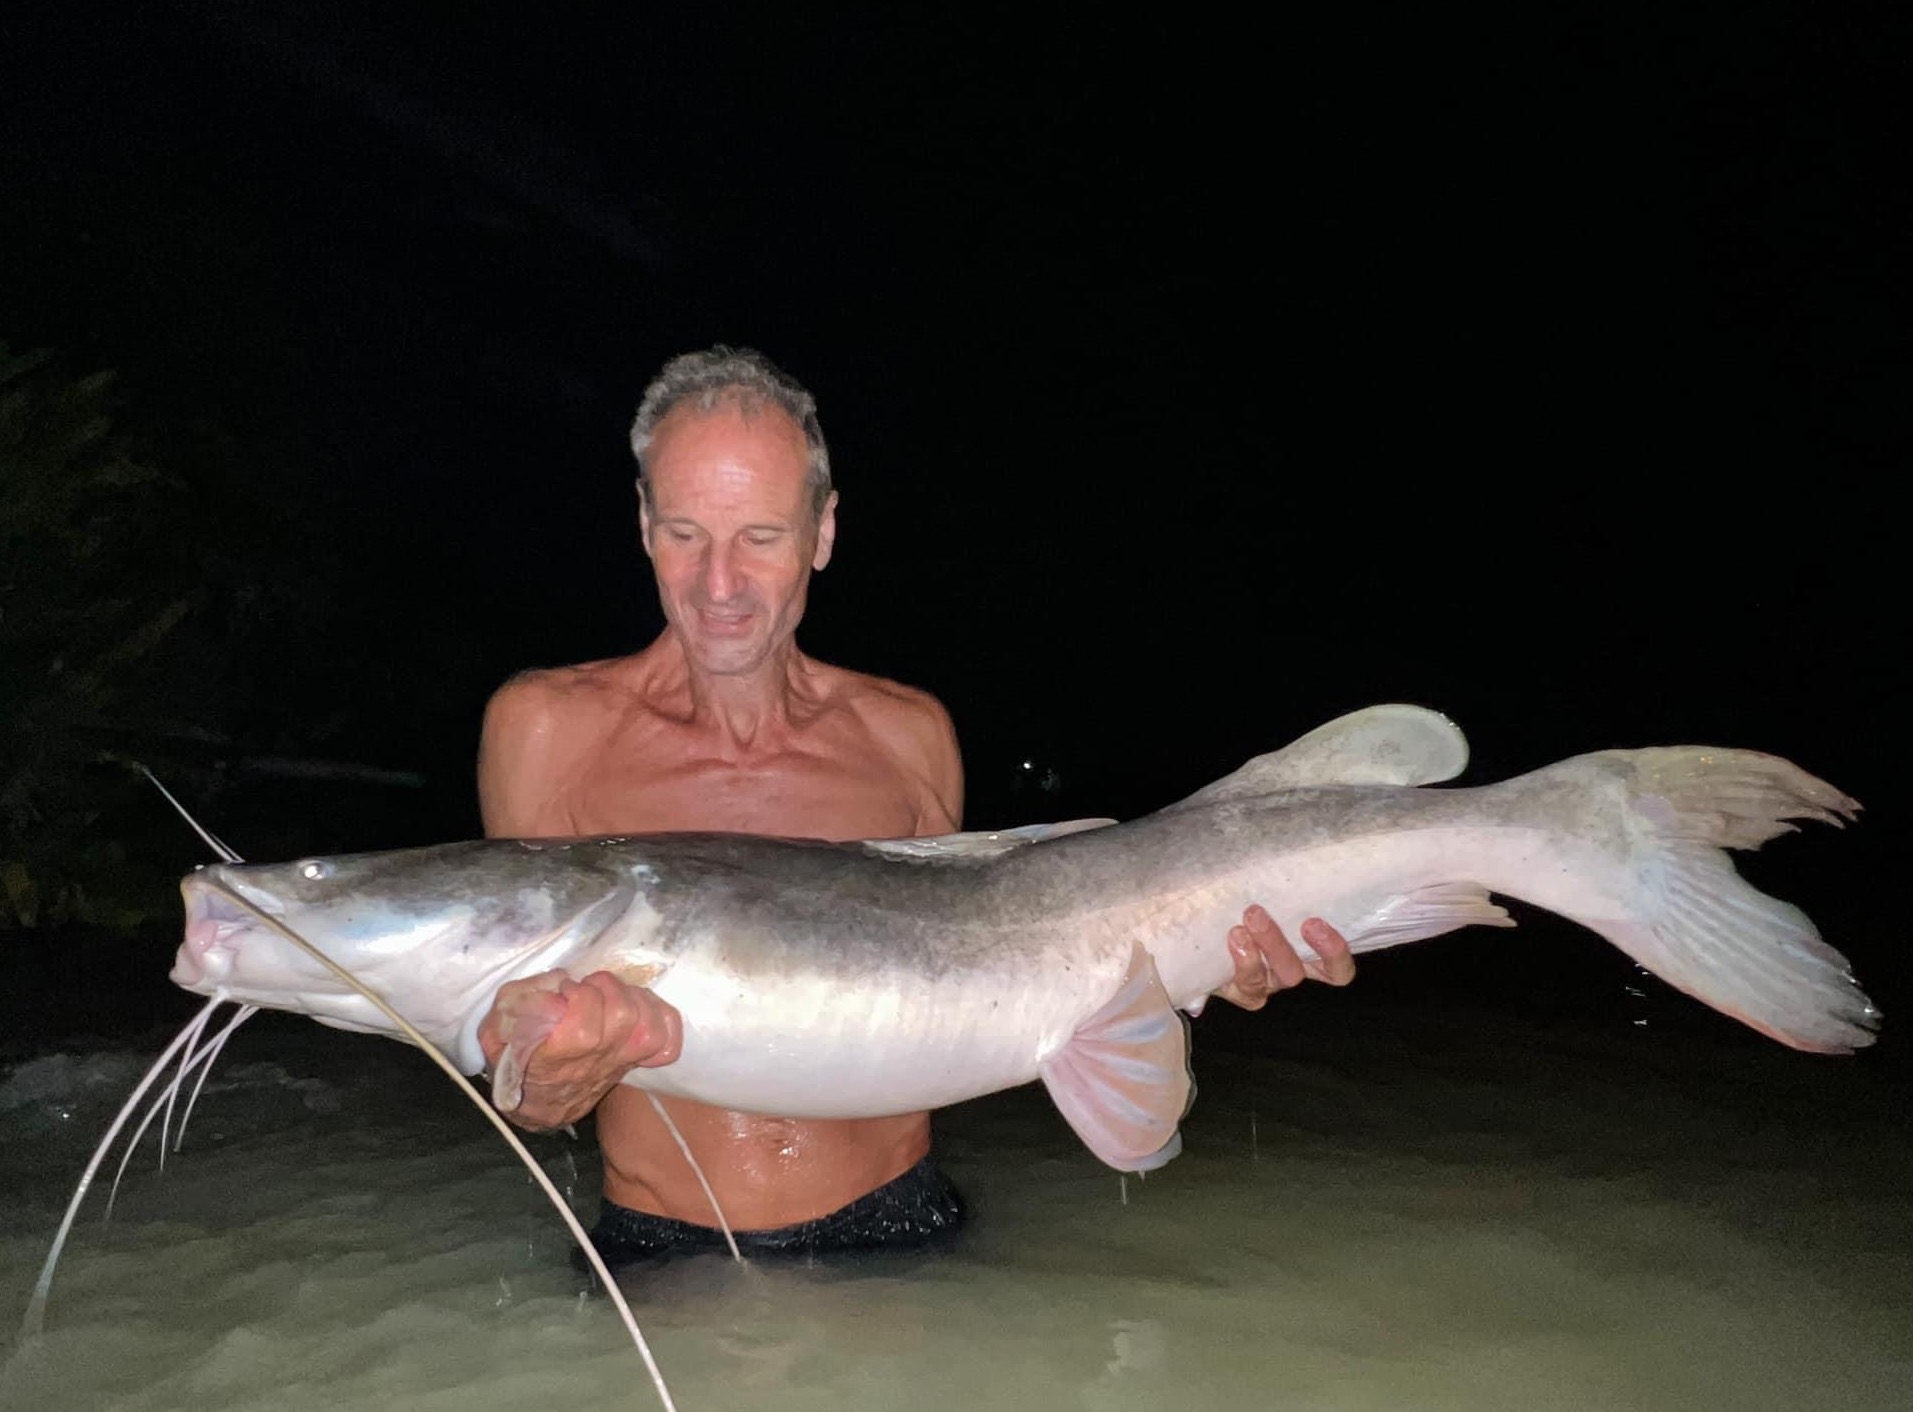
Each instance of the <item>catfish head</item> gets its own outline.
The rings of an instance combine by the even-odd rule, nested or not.
[[[475,1032],[501,984],[564,966],[614,933],[648,929],[657,917],[642,896],[648,870],[591,841],[485,840],[394,851],[315,857],[282,864],[225,864],[203,867],[182,880],[186,931],[169,978],[188,991],[305,1015],[338,1028],[402,1037],[390,1017],[259,915],[274,918],[381,996],[470,1074],[484,1067]]]

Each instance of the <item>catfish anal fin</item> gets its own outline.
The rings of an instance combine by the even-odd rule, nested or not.
[[[1504,908],[1494,902],[1481,884],[1466,880],[1437,883],[1389,899],[1340,929],[1354,951],[1364,952],[1436,937],[1467,926],[1511,927],[1517,924]]]

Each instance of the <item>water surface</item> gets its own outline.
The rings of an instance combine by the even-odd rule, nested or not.
[[[1325,1412],[1575,1409],[1893,1409],[1913,1406],[1913,1147],[1905,1127],[1907,1084],[1880,1056],[1816,1060],[1722,1026],[1635,1026],[1364,997],[1360,986],[1254,1016],[1197,1022],[1199,1095],[1183,1156],[1148,1181],[1122,1181],[1083,1152],[1037,1087],[978,1101],[940,1115],[937,1146],[977,1217],[956,1251],[842,1268],[688,1261],[640,1278],[628,1292],[682,1409],[1321,1409]],[[148,1139],[105,1226],[101,1183],[57,1277],[45,1336],[22,1349],[11,1331],[86,1154],[156,1044],[41,1055],[0,1080],[0,1313],[0,1406],[45,1409],[446,1409],[655,1407],[642,1367],[603,1299],[581,1294],[562,1226],[496,1137],[421,1057],[394,1043],[277,1018],[240,1034],[203,1099],[183,1151],[158,1173]],[[533,1148],[583,1214],[593,1206],[595,1149],[555,1136]],[[1253,1024],[1265,1053],[1229,1048]]]

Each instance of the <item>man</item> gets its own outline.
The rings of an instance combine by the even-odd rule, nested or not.
[[[489,702],[480,746],[479,789],[486,834],[511,838],[704,829],[838,840],[946,834],[960,829],[964,777],[947,711],[928,693],[812,660],[794,644],[810,574],[828,565],[837,529],[827,450],[810,394],[759,354],[718,348],[673,359],[646,391],[633,428],[642,540],[653,566],[667,627],[637,655],[516,677]],[[850,1120],[797,1120],[727,1112],[677,1098],[661,1101],[712,1187],[708,1196],[648,1095],[617,1081],[629,1068],[671,1063],[682,1038],[678,1013],[656,995],[603,972],[575,981],[555,973],[505,985],[479,1036],[494,1064],[510,1036],[546,1034],[529,1062],[516,1123],[535,1130],[566,1125],[596,1108],[605,1206],[592,1238],[612,1264],[716,1245],[714,1202],[748,1249],[797,1251],[922,1243],[961,1224],[962,1202],[931,1161],[929,1114]],[[1254,907],[1229,937],[1237,974],[1220,995],[1251,1009],[1308,974],[1341,985],[1354,974],[1345,941],[1317,919],[1302,931],[1322,961],[1305,966],[1264,912]]]

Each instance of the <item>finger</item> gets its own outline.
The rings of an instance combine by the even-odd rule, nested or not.
[[[480,1046],[490,1064],[495,1065],[507,1044],[534,1031],[542,1032],[548,1037],[562,1023],[567,1007],[558,990],[558,978],[546,983],[546,977],[534,977],[501,988],[493,1007],[481,1023],[478,1033]]]
[[[603,997],[596,987],[569,979],[561,988],[561,997],[566,1008],[559,1027],[548,1044],[552,1057],[572,1058],[588,1055],[598,1050],[604,1041],[606,1015]]]
[[[1269,982],[1267,957],[1260,938],[1251,933],[1247,927],[1240,925],[1232,928],[1228,934],[1229,948],[1234,965],[1236,983],[1250,989],[1267,986]]]
[[[1244,914],[1244,927],[1249,933],[1257,950],[1263,959],[1271,978],[1271,990],[1285,989],[1299,984],[1308,977],[1303,962],[1272,917],[1260,906],[1251,906]]]
[[[506,983],[499,988],[492,1005],[481,1025],[497,1026],[507,1021],[510,1016],[537,1002],[535,997],[555,993],[566,978],[562,972],[547,972]]]
[[[598,1015],[599,1040],[614,1062],[626,1057],[633,1059],[647,1050],[655,1040],[656,1024],[652,1010],[662,1004],[647,992],[630,986],[609,972],[596,972],[586,978],[585,983],[592,991]]]
[[[636,1061],[638,1066],[645,1067],[659,1066],[675,1062],[682,1053],[682,1022],[680,1012],[673,1006],[661,1000],[654,1000],[654,1016],[647,1028],[646,1042],[651,1049]]]
[[[1267,990],[1245,991],[1232,980],[1211,994],[1249,1012],[1259,1010],[1266,1005],[1268,998]]]
[[[1309,964],[1308,969],[1316,978],[1333,985],[1347,985],[1355,976],[1355,960],[1349,944],[1339,931],[1321,918],[1310,918],[1303,923],[1301,930],[1302,939],[1316,955],[1316,961]]]
[[[1232,978],[1213,994],[1244,1009],[1255,1010],[1263,1007],[1273,987],[1264,959],[1244,927],[1238,926],[1231,929],[1228,935],[1228,945],[1234,969]]]
[[[676,1009],[650,991],[630,984],[610,972],[593,972],[580,985],[593,995],[589,1005],[595,1010],[599,1045],[611,1056],[611,1063],[623,1067],[660,1065],[677,1059],[681,1048],[682,1033],[681,1018]]]

